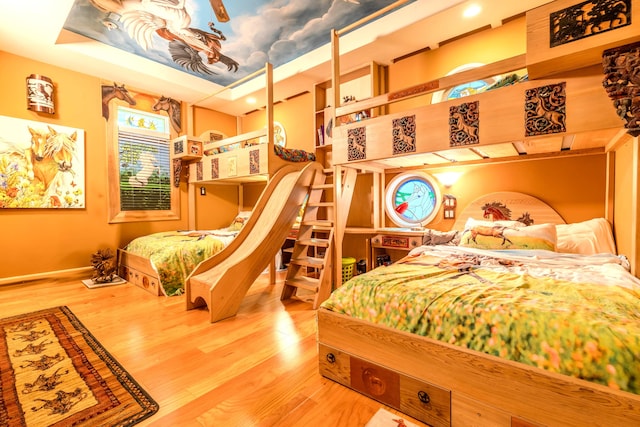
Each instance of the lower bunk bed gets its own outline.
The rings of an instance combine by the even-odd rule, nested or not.
[[[640,426],[640,281],[629,273],[625,258],[607,252],[614,239],[598,240],[604,218],[577,224],[521,226],[513,224],[493,225],[498,234],[478,233],[482,221],[472,221],[446,245],[423,246],[396,263],[358,275],[336,290],[317,312],[320,374],[434,426],[512,425],[525,426],[596,426]],[[501,247],[505,238],[509,243],[509,250],[481,249],[490,241]],[[570,253],[557,251],[559,247],[578,249]],[[551,241],[555,249],[530,249],[543,247]],[[578,237],[589,242],[567,241]],[[598,229],[589,236],[583,230]]]
[[[239,213],[228,227],[215,230],[183,230],[159,232],[137,238],[128,243],[124,248],[118,249],[118,269],[120,277],[142,288],[155,295],[175,296],[183,294],[187,278],[200,262],[219,252],[231,243],[250,216],[251,211],[244,211]]]

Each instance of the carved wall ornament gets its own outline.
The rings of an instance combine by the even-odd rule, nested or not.
[[[449,126],[450,146],[452,147],[479,144],[479,101],[474,102],[464,103],[457,106],[451,106],[449,110]]]
[[[543,135],[566,132],[566,82],[534,88],[526,90],[525,95],[525,136],[530,136]]]
[[[180,186],[180,182],[182,169],[182,161],[179,159],[173,159],[173,168],[174,180],[174,184],[175,188]]]
[[[625,121],[625,127],[630,135],[635,136],[640,136],[640,42],[639,42],[607,50],[603,52],[603,69],[605,76],[603,81],[603,85],[608,95],[613,101],[614,106],[619,117]]]
[[[416,152],[416,124],[415,115],[407,116],[397,119],[393,119],[392,133],[393,137],[393,155],[399,154],[410,153]]]
[[[623,27],[631,24],[631,0],[589,0],[550,14],[550,47],[554,47]]]
[[[359,127],[357,128],[349,129],[348,132],[348,158],[347,156],[348,161],[358,160],[362,160],[366,159],[366,127]]]

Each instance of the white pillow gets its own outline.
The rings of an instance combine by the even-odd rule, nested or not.
[[[556,224],[557,240],[557,252],[584,254],[586,255],[604,253],[617,254],[611,227],[608,221],[603,218],[595,218],[590,220],[578,223],[568,224]]]

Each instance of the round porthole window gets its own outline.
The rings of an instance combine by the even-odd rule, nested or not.
[[[421,227],[429,223],[434,219],[438,212],[441,204],[441,197],[439,188],[434,178],[425,173],[419,172],[412,172],[398,175],[391,180],[387,187],[385,197],[385,209],[387,214],[394,223],[401,227]]]

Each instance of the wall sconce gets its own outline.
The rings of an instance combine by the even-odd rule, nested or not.
[[[27,96],[27,109],[33,111],[54,114],[54,88],[52,80],[48,77],[36,74],[32,74],[26,78]]]
[[[444,219],[455,219],[455,210],[457,205],[457,201],[456,197],[450,194],[445,194],[443,197],[443,211]]]
[[[442,185],[448,188],[455,184],[462,174],[461,172],[445,172],[441,173],[435,173],[434,175]]]

